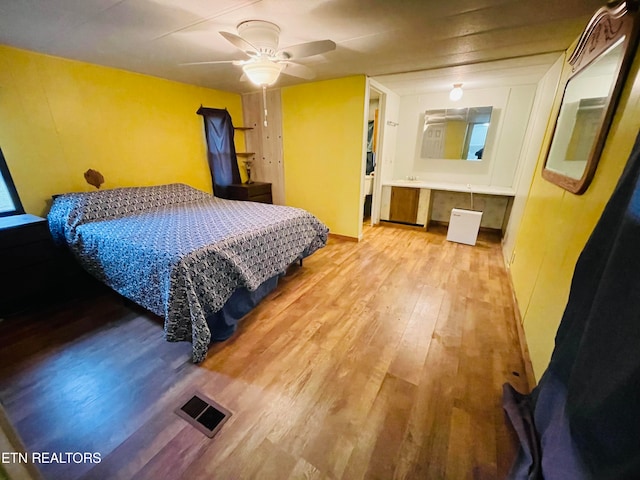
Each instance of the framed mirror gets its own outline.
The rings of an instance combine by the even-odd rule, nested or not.
[[[420,150],[420,158],[481,161],[483,157],[485,145],[489,129],[493,106],[430,110],[425,111]]]
[[[565,86],[558,116],[542,173],[542,177],[575,194],[582,194],[588,187],[594,175],[624,82],[635,52],[637,35],[635,5],[627,1],[599,9],[592,18],[578,41],[576,49],[567,61],[572,71]]]

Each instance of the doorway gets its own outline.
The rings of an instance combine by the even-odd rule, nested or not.
[[[382,171],[381,153],[383,140],[386,94],[383,89],[376,86],[374,82],[368,79],[367,86],[365,117],[366,123],[366,132],[363,153],[363,160],[361,194],[361,213],[362,225],[374,225],[379,223],[379,196],[381,192],[380,180]],[[363,231],[361,225],[361,237]]]

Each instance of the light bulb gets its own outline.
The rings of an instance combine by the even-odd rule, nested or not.
[[[266,58],[259,58],[257,61],[247,64],[242,67],[244,72],[251,82],[259,86],[268,86],[274,84],[277,80],[281,71],[282,71],[284,64],[274,62]]]
[[[449,96],[450,100],[455,101],[459,101],[462,97],[463,96],[462,83],[456,83],[458,84],[454,84],[453,89],[450,91]]]

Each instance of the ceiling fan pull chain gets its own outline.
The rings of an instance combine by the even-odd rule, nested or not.
[[[266,128],[268,126],[267,117],[267,102],[266,89],[266,85],[262,85],[262,90],[263,96],[262,94],[264,112],[264,116],[263,123]]]

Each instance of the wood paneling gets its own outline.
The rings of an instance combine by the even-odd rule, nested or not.
[[[501,407],[501,385],[508,381],[521,391],[528,390],[507,277],[503,264],[499,239],[481,233],[476,247],[447,242],[443,228],[427,232],[420,228],[389,224],[366,229],[363,241],[357,243],[331,237],[327,246],[305,260],[303,267],[293,266],[277,289],[241,322],[238,332],[226,342],[213,345],[202,365],[191,364],[189,343],[168,343],[163,340],[162,320],[108,291],[0,322],[0,398],[29,451],[99,451],[103,460],[98,464],[41,464],[45,478],[85,479],[234,479],[483,478],[504,478],[516,453],[515,441]],[[209,439],[172,412],[194,388],[234,412],[215,438]]]
[[[285,205],[283,156],[282,143],[282,111],[280,89],[269,89],[267,93],[267,126],[264,125],[264,109],[262,91],[249,94],[243,94],[242,98],[243,108],[243,117],[246,125],[253,128],[245,133],[245,140],[248,151],[255,152],[254,176],[252,172],[252,179],[272,183],[272,190],[273,204]]]

